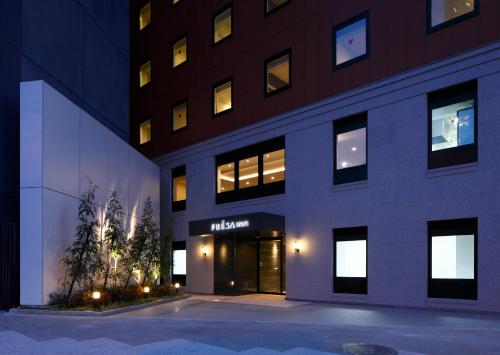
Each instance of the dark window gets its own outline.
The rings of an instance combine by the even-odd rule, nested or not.
[[[188,107],[187,100],[183,100],[173,105],[172,110],[172,131],[175,132],[183,129],[187,127],[188,123],[187,119],[188,111]]]
[[[428,94],[428,129],[429,133],[428,142],[428,165],[429,169],[437,168],[467,163],[477,162],[477,83],[474,81]]]
[[[428,32],[432,32],[457,23],[477,15],[479,12],[479,0],[427,0],[427,22]]]
[[[334,121],[334,140],[335,144],[334,159],[334,184],[336,185],[351,182],[365,180],[367,179],[367,113],[362,113],[356,115]]]
[[[175,68],[187,62],[188,58],[188,42],[187,35],[183,35],[182,37],[175,42],[174,43],[172,47],[172,67]]]
[[[186,285],[186,264],[187,260],[186,259],[187,254],[186,253],[186,241],[173,241],[172,244],[172,283],[178,283],[184,286]]]
[[[265,62],[265,92],[266,96],[277,93],[289,88],[291,85],[291,50],[287,50],[269,58]]]
[[[217,44],[225,40],[229,39],[232,35],[232,5],[229,5],[218,12],[214,15],[213,20],[213,44]]]
[[[366,58],[369,56],[369,17],[368,13],[365,13],[337,26],[334,27],[332,36],[333,44],[333,68],[338,69]]]
[[[292,1],[290,0],[264,0],[265,9],[265,13],[266,15],[271,13],[277,10],[290,3]]]
[[[220,115],[224,113],[232,111],[233,107],[232,92],[232,88],[233,82],[232,78],[230,78],[213,85],[213,115],[216,116]]]
[[[464,299],[477,299],[477,218],[463,219],[428,222],[428,297],[437,298]]]
[[[185,210],[186,208],[187,187],[186,184],[186,166],[181,166],[176,168],[172,169],[172,211],[176,211]]]
[[[342,293],[367,294],[367,235],[368,231],[367,227],[356,227],[354,228],[341,228],[333,230],[334,250],[334,276],[333,289],[334,293]]]
[[[223,203],[254,198],[277,194],[281,194],[285,192],[285,140],[283,136],[275,139],[240,149],[220,155],[216,157],[216,203]]]

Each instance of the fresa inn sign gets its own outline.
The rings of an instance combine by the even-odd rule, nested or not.
[[[213,232],[222,231],[226,231],[250,227],[250,221],[248,220],[235,220],[227,221],[223,219],[217,222],[211,223],[211,231]]]

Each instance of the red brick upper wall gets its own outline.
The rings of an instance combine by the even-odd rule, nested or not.
[[[131,6],[131,104],[130,137],[132,145],[139,147],[139,121],[150,116],[152,120],[152,141],[138,148],[148,157],[157,157],[174,150],[297,108],[392,75],[487,44],[500,38],[500,0],[481,0],[479,15],[433,33],[427,34],[426,0],[294,0],[288,5],[266,17],[262,0],[233,0],[233,37],[217,47],[212,46],[212,15],[230,2],[226,0],[182,0],[173,7],[170,0],[152,0],[152,22],[144,31],[138,32],[138,10],[146,1],[133,0]],[[370,12],[370,53],[369,58],[335,71],[332,70],[332,27],[366,11]],[[270,97],[264,98],[264,60],[287,48],[292,50],[292,88]],[[233,111],[218,118],[212,118],[212,84],[233,75]],[[188,129],[171,134],[171,104],[188,97]],[[184,33],[188,33],[188,62],[180,68],[171,70],[171,44]],[[138,84],[138,67],[148,59],[152,59],[152,83],[141,90]]]

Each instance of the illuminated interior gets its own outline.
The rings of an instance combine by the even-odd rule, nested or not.
[[[186,251],[185,249],[183,250],[173,250],[173,274],[176,275],[186,275]]]
[[[241,189],[250,187],[258,185],[258,179],[259,175],[258,170],[258,156],[248,158],[239,161],[239,188]]]
[[[152,3],[148,2],[141,8],[139,16],[139,29],[141,30],[145,28],[151,21],[151,4]]]
[[[147,61],[147,62],[142,65],[141,65],[139,73],[139,79],[140,87],[142,87],[150,82],[151,82],[151,61]]]
[[[267,76],[266,74],[267,82],[267,93],[269,93],[282,88],[287,87],[290,83],[289,53],[285,55],[272,61],[267,64]]]
[[[188,103],[184,102],[174,107],[172,112],[173,116],[172,128],[174,132],[175,131],[178,130],[187,126],[187,104]]]
[[[361,56],[367,53],[366,32],[366,26],[367,22],[366,17],[356,22],[340,29],[336,33],[336,66]]]
[[[336,170],[338,170],[362,165],[366,164],[366,128],[362,128],[339,134],[337,136],[336,150],[337,158]]]
[[[285,149],[275,151],[264,154],[263,159],[263,178],[264,184],[276,182],[285,180]]]
[[[214,18],[214,36],[213,40],[215,44],[216,43],[227,37],[231,35],[232,8],[228,8],[228,9],[224,11],[220,14]]]
[[[269,12],[281,6],[289,1],[290,0],[267,0],[266,3],[266,8],[267,12]]]
[[[174,202],[187,200],[186,199],[186,176],[184,175],[173,178],[173,200]]]
[[[350,241],[336,241],[336,265],[335,269],[336,273],[336,277],[366,277],[366,240],[354,240]]]
[[[176,67],[183,63],[187,61],[187,37],[185,37],[180,40],[174,44],[173,49],[173,67]]]
[[[214,114],[217,114],[223,112],[232,108],[232,81],[223,84],[219,86],[214,89]]]
[[[440,150],[474,143],[474,100],[468,100],[458,103],[442,107],[432,110],[432,151]]]
[[[149,119],[140,124],[140,144],[143,144],[148,142],[151,141],[151,120]]]
[[[452,236],[432,236],[432,279],[474,279],[474,235],[456,235]]]
[[[432,0],[431,21],[431,25],[435,26],[453,19],[474,11],[476,5],[474,0]]]
[[[230,163],[222,165],[217,167],[217,192],[219,193],[226,192],[234,190],[235,180],[235,172],[234,163]]]

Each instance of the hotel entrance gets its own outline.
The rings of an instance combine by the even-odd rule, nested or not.
[[[246,235],[242,232],[226,236],[214,235],[214,291],[218,294],[269,293],[284,293],[285,287],[283,238],[262,238],[258,236]]]
[[[285,280],[285,252],[284,217],[265,213],[254,213],[254,214],[234,216],[190,222],[190,235],[201,236],[212,236],[214,243],[213,257],[214,267],[214,294],[227,294],[263,293],[284,294],[286,289]]]

